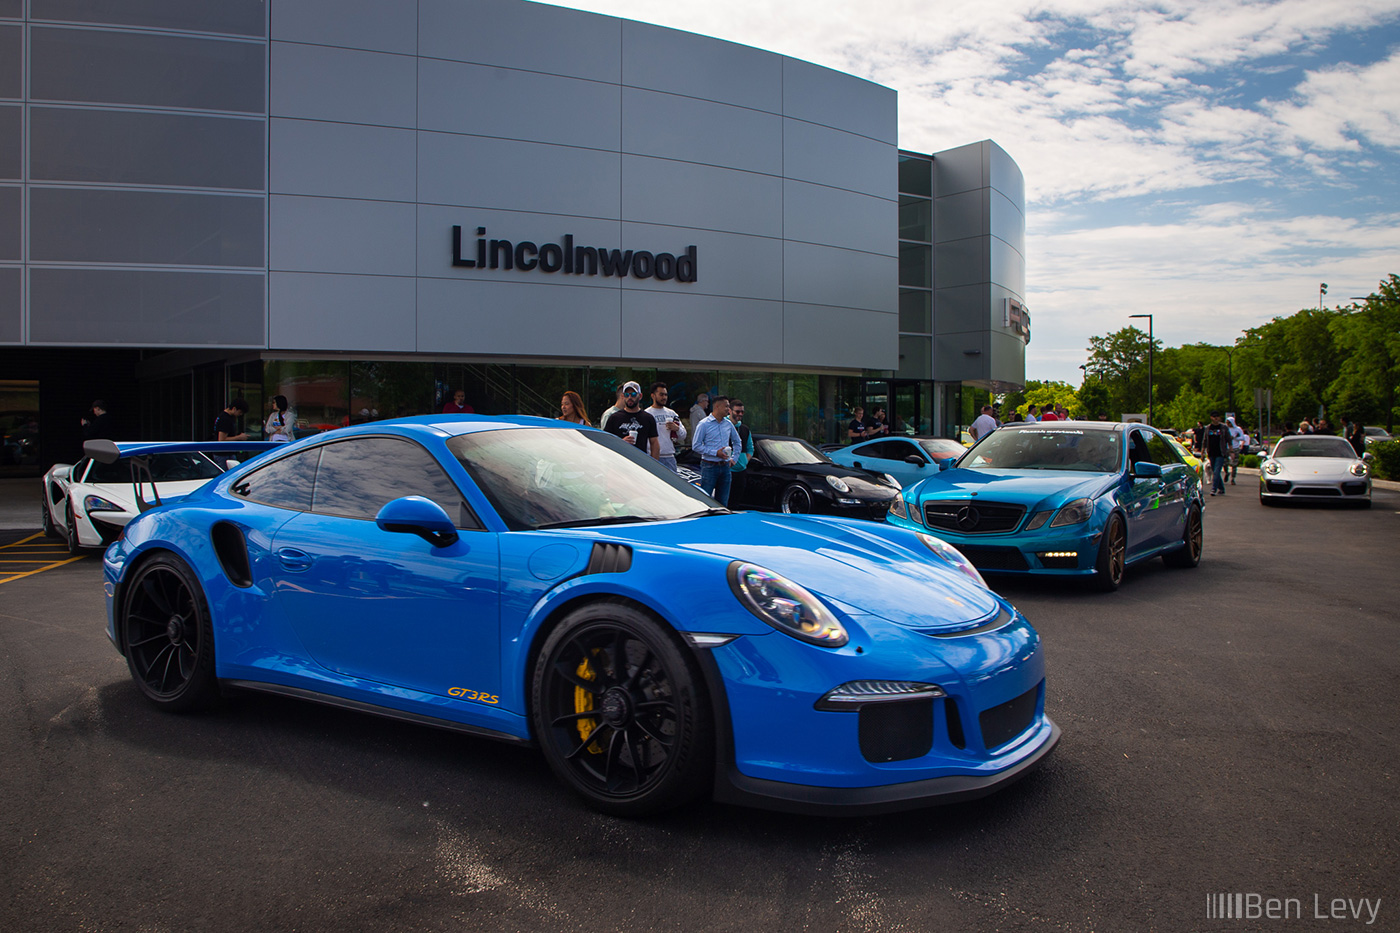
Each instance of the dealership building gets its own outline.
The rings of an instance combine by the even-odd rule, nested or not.
[[[1024,188],[1020,168],[991,140],[924,155],[899,150],[894,90],[783,55],[652,25],[519,0],[0,0],[0,420],[10,459],[36,465],[74,457],[87,404],[103,397],[124,437],[205,438],[230,396],[245,396],[255,437],[273,394],[288,396],[302,432],[435,409],[458,387],[480,413],[555,414],[563,390],[580,391],[595,419],[624,380],[670,382],[674,407],[687,408],[699,391],[743,396],[755,430],[841,440],[853,406],[887,407],[897,429],[947,435],[963,421],[963,386],[1000,390],[1021,385],[1030,323],[1024,304]]]

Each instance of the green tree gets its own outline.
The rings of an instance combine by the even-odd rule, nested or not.
[[[1397,385],[1400,381],[1400,279],[1392,273],[1363,304],[1340,314],[1328,323],[1337,350],[1343,354],[1339,371],[1327,390],[1327,398],[1339,417],[1344,414],[1356,420],[1386,423],[1388,430],[1393,430],[1396,421]]]
[[[1159,354],[1162,341],[1154,339],[1150,343],[1147,333],[1131,325],[1104,337],[1090,337],[1088,373],[1102,383],[1108,394],[1110,416],[1115,418],[1126,412],[1146,411],[1148,407],[1148,376],[1149,348],[1154,347]]]

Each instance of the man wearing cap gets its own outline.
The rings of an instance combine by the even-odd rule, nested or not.
[[[656,459],[660,459],[660,445],[655,417],[640,407],[641,387],[636,381],[628,381],[622,387],[622,407],[608,415],[602,427],[606,431],[627,440]]]

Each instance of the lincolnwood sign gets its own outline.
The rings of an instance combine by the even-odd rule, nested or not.
[[[563,235],[561,243],[547,243],[540,245],[530,241],[513,242],[500,239],[486,239],[486,227],[476,227],[477,237],[473,251],[463,241],[462,227],[456,224],[452,229],[452,265],[456,267],[532,271],[578,275],[650,278],[688,283],[697,282],[697,247],[691,244],[681,255],[575,245],[573,235]]]

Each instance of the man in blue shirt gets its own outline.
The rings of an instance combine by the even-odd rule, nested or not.
[[[701,457],[701,489],[727,507],[731,482],[731,466],[736,462],[735,449],[743,447],[736,428],[727,418],[729,411],[729,398],[724,396],[712,397],[710,414],[700,421],[693,435],[691,444],[692,448]]]

